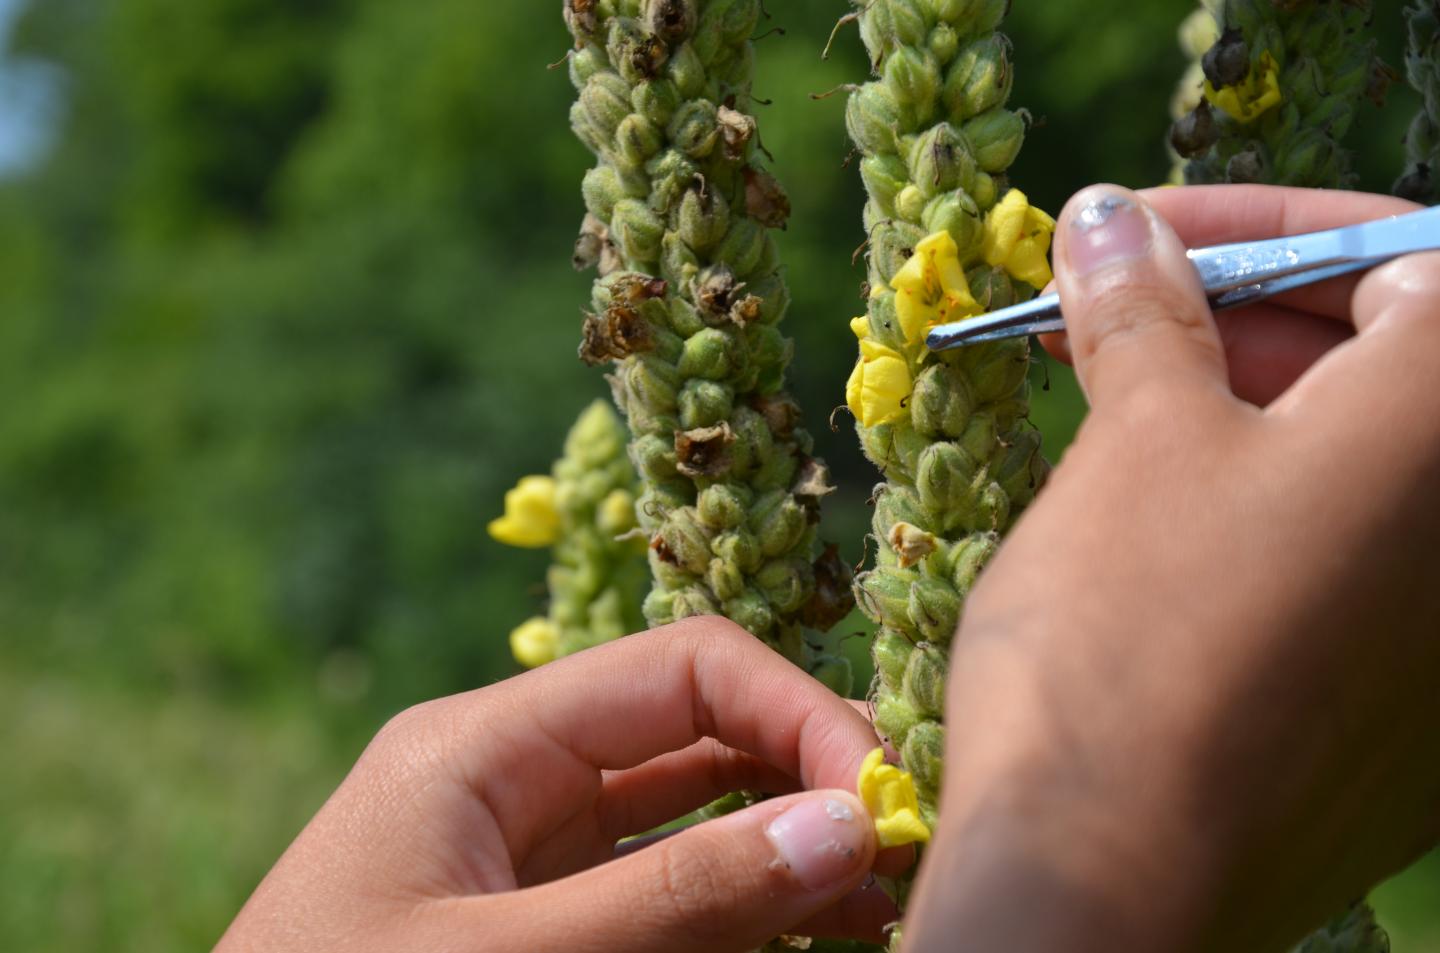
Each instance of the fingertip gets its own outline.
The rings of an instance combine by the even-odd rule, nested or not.
[[[1353,318],[1357,331],[1362,334],[1374,329],[1381,321],[1400,320],[1417,317],[1433,322],[1433,314],[1440,302],[1440,251],[1406,256],[1373,269],[1358,283],[1352,303]]]
[[[1069,336],[1064,332],[1057,332],[1038,336],[1042,346],[1050,356],[1068,366],[1073,366],[1074,360],[1070,345]]]
[[[785,866],[798,885],[809,891],[834,892],[838,886],[848,890],[868,873],[873,863],[877,847],[873,823],[863,805],[855,795],[843,790],[827,790],[798,795],[765,825],[764,833],[774,848],[777,860]]]

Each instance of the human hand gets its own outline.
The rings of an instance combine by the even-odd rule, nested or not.
[[[1310,286],[1244,308],[1224,311],[1214,315],[1222,340],[1233,391],[1243,399],[1263,407],[1290,388],[1311,365],[1355,334],[1350,309],[1353,293],[1364,275],[1356,274]],[[1417,210],[1419,205],[1386,195],[1293,188],[1227,185],[1143,190],[1140,194],[1174,229],[1188,248],[1300,234],[1344,226]],[[1043,336],[1042,342],[1050,353],[1068,364],[1072,361],[1068,338],[1064,333]]]
[[[1410,255],[1360,279],[1346,310],[1355,335],[1323,355],[1262,410],[1231,393],[1225,349],[1179,237],[1130,192],[1103,186],[1072,199],[1057,231],[1057,272],[1079,378],[1093,406],[1076,442],[973,592],[954,645],[949,680],[947,771],[938,841],[928,850],[907,924],[907,953],[949,949],[958,935],[974,953],[1277,951],[1435,843],[1440,825],[1440,599],[1435,554],[1440,532],[1440,417],[1440,254]],[[1322,205],[1370,218],[1393,202],[1323,193],[1310,200],[1247,188],[1164,199],[1170,211],[1187,208],[1192,237],[1227,239],[1202,208],[1228,197],[1260,211],[1235,227],[1248,234],[1283,207],[1286,229],[1345,224]],[[1309,301],[1316,314],[1341,316],[1340,301]],[[1242,336],[1228,351],[1232,361],[1255,342]],[[1274,385],[1292,373],[1283,369],[1262,378]]]
[[[854,708],[741,630],[723,620],[697,619],[601,647],[488,688],[415,707],[387,724],[334,795],[271,871],[220,943],[220,953],[293,951],[590,951],[738,953],[785,933],[877,940],[896,912],[881,890],[863,886],[876,854],[873,823],[851,790],[864,757],[877,743],[868,722]],[[616,844],[740,789],[790,794],[696,827],[616,859]]]

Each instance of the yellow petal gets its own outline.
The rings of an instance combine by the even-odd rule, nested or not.
[[[883,748],[877,748],[868,755],[862,765],[857,784],[858,794],[875,822],[878,843],[881,849],[919,842],[928,842],[931,832],[920,816],[918,800],[911,775],[885,762]]]
[[[847,405],[854,417],[863,423],[863,408],[862,399],[864,364],[863,360],[858,360],[846,384],[846,399]]]
[[[1253,65],[1243,80],[1238,84],[1217,89],[1207,80],[1205,84],[1205,96],[1211,103],[1242,123],[1251,123],[1283,100],[1279,84],[1279,66],[1269,51],[1263,51],[1257,63]]]
[[[991,210],[986,217],[985,225],[984,258],[988,265],[1003,266],[1024,233],[1029,203],[1024,193],[1017,189],[1011,189]]]
[[[868,340],[861,343],[862,361],[859,367],[858,416],[863,426],[871,427],[901,419],[906,413],[905,403],[913,390],[913,383],[907,362],[895,351]]]
[[[922,338],[925,328],[939,320],[939,312],[933,304],[927,304],[926,299],[919,293],[906,289],[897,293],[895,304],[897,318],[907,345],[916,343]]]
[[[488,531],[493,538],[508,545],[525,548],[542,548],[557,543],[560,533],[560,517],[556,502],[557,486],[553,478],[546,476],[531,476],[521,479],[515,488],[505,494],[505,514],[489,524]]]
[[[515,659],[527,668],[537,668],[554,660],[558,655],[559,632],[556,626],[547,619],[537,616],[523,623],[510,633],[510,646]]]
[[[924,257],[917,251],[893,277],[890,283],[892,288],[898,293],[909,292],[923,296],[926,288],[926,262]]]
[[[850,324],[850,329],[858,339],[863,340],[869,336],[870,332],[869,320],[867,316],[853,318]]]
[[[1039,289],[1049,283],[1053,277],[1047,254],[1049,242],[1048,236],[1043,244],[1037,239],[1025,239],[1018,243],[1009,261],[1007,270],[1017,279],[1025,282]]]
[[[1030,205],[1024,193],[1012,188],[987,216],[984,256],[987,263],[995,267],[1003,267],[1013,277],[1041,289],[1052,277],[1048,259],[1048,254],[1055,226],[1055,220],[1046,213]]]

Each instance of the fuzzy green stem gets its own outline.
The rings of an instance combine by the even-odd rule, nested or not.
[[[1404,172],[1394,185],[1395,195],[1427,205],[1440,204],[1440,136],[1440,4],[1433,0],[1415,0],[1404,12],[1409,33],[1404,69],[1409,83],[1422,97],[1422,106],[1410,126],[1405,139],[1407,160]]]
[[[1191,184],[1226,182],[1337,188],[1353,186],[1353,156],[1342,144],[1365,98],[1380,104],[1395,74],[1374,56],[1375,43],[1366,30],[1371,16],[1370,0],[1223,0],[1214,11],[1217,40],[1201,59],[1203,74],[1190,79],[1203,85],[1204,93],[1187,112],[1176,120],[1171,132],[1171,146],[1185,159],[1184,182]]]
[[[820,501],[833,487],[783,383],[794,345],[777,328],[790,302],[770,230],[785,225],[790,205],[777,181],[759,165],[757,124],[750,112],[754,32],[762,11],[759,0],[565,0],[566,21],[576,42],[569,73],[580,96],[570,116],[575,133],[599,158],[583,182],[588,215],[575,251],[578,267],[599,266],[580,356],[591,364],[613,364],[612,390],[633,434],[629,451],[643,486],[637,509],[655,582],[643,610],[652,626],[702,614],[724,614],[797,663],[815,667],[802,636],[803,625],[826,631],[849,610],[848,574],[833,549],[817,558],[816,530]]]

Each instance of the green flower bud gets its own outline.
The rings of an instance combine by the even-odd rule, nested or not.
[[[773,255],[773,244],[764,227],[749,219],[739,219],[733,221],[727,234],[713,254],[714,260],[725,261],[736,276],[748,276],[758,268],[767,253]]]
[[[945,733],[942,725],[932,721],[921,721],[907,735],[901,752],[904,765],[913,776],[919,790],[930,794],[929,800],[935,800],[944,777]]]
[[[785,559],[774,559],[765,563],[755,575],[755,582],[777,611],[788,614],[799,611],[813,589],[813,568],[806,560],[792,557]]]
[[[1037,468],[1037,461],[1044,463],[1040,454],[1041,440],[1039,431],[1030,430],[1020,433],[1006,450],[994,474],[994,478],[1012,501],[1023,505],[1033,499],[1048,470]]]
[[[647,595],[643,602],[642,611],[647,623],[652,626],[657,627],[671,624],[679,618],[676,613],[675,604],[678,593],[661,588],[655,588]]]
[[[743,528],[723,533],[715,538],[712,549],[715,555],[735,565],[744,573],[752,574],[760,568],[763,558],[759,541],[756,536]]]
[[[854,688],[854,673],[849,659],[841,656],[825,655],[816,659],[812,664],[810,675],[841,698],[849,698]]]
[[[884,69],[884,81],[900,103],[908,108],[918,121],[923,122],[930,120],[941,81],[940,67],[933,54],[913,47],[900,47],[887,59]]]
[[[735,454],[737,470],[748,471],[764,461],[777,456],[774,451],[774,436],[764,418],[754,410],[744,407],[735,409],[731,421],[736,437]]]
[[[900,523],[907,523],[925,528],[929,522],[926,512],[919,502],[918,495],[913,488],[896,484],[883,484],[875,490],[875,512],[873,523],[876,535],[882,539],[888,537],[893,526]]]
[[[922,716],[913,709],[901,694],[881,696],[875,704],[874,726],[879,734],[897,748],[902,748],[909,734],[922,720]]]
[[[581,92],[591,77],[600,72],[609,68],[608,57],[601,46],[591,43],[586,43],[574,51],[569,59],[568,68],[571,81],[577,92]]]
[[[948,231],[954,239],[962,260],[977,252],[985,239],[983,218],[973,198],[966,192],[957,190],[934,198],[926,206],[920,219],[925,231],[929,233]]]
[[[980,210],[988,210],[996,204],[999,196],[999,185],[994,178],[988,172],[977,172],[969,192]]]
[[[897,152],[897,138],[905,125],[905,114],[900,103],[889,89],[881,83],[868,83],[860,91],[851,97],[847,105],[846,121],[851,137],[865,152],[883,154]]]
[[[1276,157],[1275,179],[1278,183],[1302,186],[1333,180],[1339,176],[1340,155],[1336,142],[1327,134],[1316,128],[1302,133],[1293,140],[1287,149]]]
[[[700,177],[699,166],[675,149],[667,149],[646,164],[646,171],[650,178],[648,196],[649,206],[661,214],[675,207],[685,193],[695,185]]]
[[[971,141],[956,128],[947,123],[941,123],[924,132],[913,145],[910,157],[910,170],[912,179],[927,199],[957,189],[969,191],[976,171],[977,157],[971,150]]]
[[[720,136],[716,104],[704,99],[692,99],[681,106],[674,115],[668,129],[669,138],[676,148],[690,159],[703,160],[713,152]]]
[[[592,75],[581,92],[579,101],[590,124],[604,140],[612,139],[622,120],[631,114],[630,87],[620,75],[610,71],[603,71]]]
[[[911,403],[912,419],[917,430],[931,439],[957,438],[963,433],[974,411],[976,403],[966,376],[959,369],[943,364],[934,364],[927,368],[915,382]]]
[[[761,10],[759,0],[709,0],[701,19],[697,33],[713,32],[728,46],[736,46],[749,39],[757,25]]]
[[[859,170],[870,198],[879,205],[884,217],[896,215],[895,201],[898,194],[908,186],[908,170],[896,155],[886,153],[882,155],[871,155],[862,160]]]
[[[1013,72],[1009,59],[1010,45],[1008,39],[1000,34],[992,33],[962,48],[946,75],[944,94],[945,106],[951,116],[959,120],[970,119],[1008,102],[1013,84]]]
[[[954,59],[959,49],[960,41],[959,34],[951,24],[946,22],[940,22],[931,32],[928,42],[928,47],[932,55],[941,63],[948,63]]]
[[[634,85],[659,75],[670,55],[667,45],[636,20],[618,17],[611,20],[609,35],[606,48],[611,62],[627,84]]]
[[[665,282],[671,287],[684,288],[694,280],[700,269],[698,256],[677,232],[672,231],[665,234],[661,244],[660,274]],[[683,325],[671,324],[678,329]]]
[[[699,379],[690,379],[684,385],[679,396],[679,418],[681,426],[688,430],[714,426],[722,422],[731,411],[735,398],[734,389],[722,382]]]
[[[743,525],[747,517],[748,507],[753,499],[753,493],[742,485],[721,483],[708,487],[699,494],[697,505],[701,519],[708,526],[723,530],[735,529]]]
[[[707,584],[716,597],[723,602],[737,598],[745,589],[745,577],[735,565],[717,557],[711,560],[705,578]]]
[[[877,673],[880,677],[883,685],[891,692],[900,692],[905,672],[911,654],[916,646],[905,636],[888,628],[880,630],[873,645],[872,654]]]
[[[627,361],[618,373],[623,384],[627,412],[644,414],[650,418],[672,416],[677,408],[677,379],[674,367],[648,354]]]
[[[701,575],[708,569],[711,557],[711,532],[701,521],[695,509],[687,506],[678,508],[670,513],[653,542],[652,547],[663,561],[682,568],[695,575]]]
[[[914,571],[888,568],[862,573],[855,578],[855,590],[857,602],[867,616],[879,622],[882,626],[902,632],[915,631],[909,612],[910,588],[920,578]]]
[[[926,235],[919,226],[903,222],[887,222],[876,226],[872,231],[870,246],[870,260],[880,279],[888,285],[913,254],[914,248]]]
[[[620,159],[629,167],[640,168],[662,148],[663,140],[660,130],[640,113],[632,113],[623,120],[616,131],[616,141]]]
[[[754,589],[748,589],[724,603],[724,615],[752,633],[763,638],[771,634],[775,624],[775,613],[765,595]]]
[[[627,198],[637,198],[632,182],[621,175],[612,165],[601,165],[587,172],[581,184],[587,209],[593,215],[602,221],[609,221],[613,216],[615,204]]]
[[[613,238],[627,262],[640,263],[658,262],[665,230],[663,221],[641,200],[626,198],[616,203],[613,212],[611,231]]]
[[[676,592],[673,605],[674,620],[704,616],[721,615],[719,606],[708,592],[697,585]]]
[[[922,451],[916,476],[916,483],[922,504],[931,511],[947,513],[968,511],[972,505],[972,496],[981,462],[954,443],[941,442],[932,444]]]
[[[762,552],[767,556],[777,556],[787,552],[796,545],[810,525],[810,514],[786,491],[774,490],[759,498],[752,509],[749,518],[749,526],[760,542]]]
[[[681,96],[675,83],[666,77],[651,80],[647,80],[635,86],[631,93],[631,102],[634,112],[643,116],[658,129],[666,129],[681,102]]]
[[[694,576],[688,569],[671,561],[668,555],[653,547],[648,552],[648,562],[652,577],[660,586],[674,590],[685,588],[694,582]]]
[[[964,596],[972,590],[979,575],[998,550],[1000,538],[992,532],[974,534],[967,537],[951,549],[949,559],[951,565],[950,578],[957,591]]]
[[[1030,364],[1028,348],[1023,340],[991,343],[965,349],[962,353],[962,366],[971,382],[977,403],[983,404],[1000,400],[1014,393],[1028,377]]]
[[[958,626],[960,613],[963,603],[961,597],[947,581],[922,576],[910,587],[907,609],[911,624],[925,640],[943,645],[949,644]],[[944,705],[942,684],[940,704]],[[907,667],[907,685],[910,678],[910,671]]]
[[[963,131],[973,150],[975,160],[983,171],[994,174],[1003,172],[1013,163],[1023,144],[1026,130],[1024,121],[1020,114],[998,107],[973,117],[963,125]]]
[[[898,47],[918,46],[926,37],[929,25],[916,0],[873,0],[865,6],[861,16],[860,25],[862,40],[875,58]]]
[[[972,296],[976,302],[989,311],[1007,307],[1022,300],[1022,293],[1002,266],[979,265],[967,272],[967,276]]]
[[[688,378],[697,377],[716,381],[725,379],[733,372],[735,359],[738,355],[737,343],[731,334],[717,328],[706,328],[687,339],[678,366],[680,376]]]
[[[673,443],[656,434],[645,434],[637,437],[633,445],[632,456],[637,470],[643,478],[649,481],[660,482],[674,479],[676,475],[675,458]]]
[[[910,654],[903,680],[902,692],[910,706],[923,716],[940,717],[944,712],[948,663],[945,653],[926,641],[918,644]]]
[[[706,82],[706,72],[705,67],[692,44],[687,42],[672,50],[665,74],[667,79],[674,83],[680,96],[684,98],[692,98],[700,95],[704,90]]]
[[[895,215],[911,223],[920,224],[927,202],[924,192],[916,186],[908,185],[895,196],[894,211]]]

